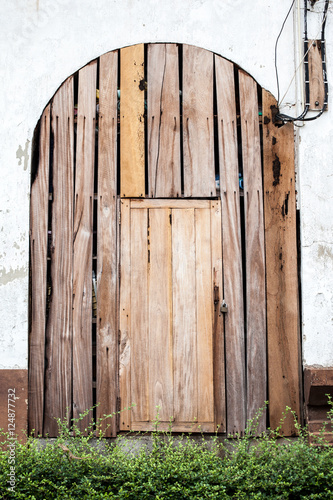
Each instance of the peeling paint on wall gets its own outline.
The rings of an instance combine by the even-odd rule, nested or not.
[[[23,279],[27,277],[28,273],[27,269],[26,267],[22,267],[17,269],[6,272],[6,270],[4,267],[0,272],[0,286],[3,286],[17,279]]]
[[[28,150],[30,141],[27,139],[25,146],[25,148],[23,151],[21,144],[19,147],[17,151],[16,152],[16,157],[19,161],[19,165],[23,164],[22,163],[22,157],[24,160],[24,168],[23,166],[24,171],[26,171],[28,167],[29,157]]]

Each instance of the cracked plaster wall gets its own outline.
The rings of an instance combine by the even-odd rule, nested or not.
[[[326,33],[326,53],[329,88],[329,96],[328,111],[317,120],[308,123],[298,130],[298,147],[299,205],[301,217],[301,233],[302,253],[301,268],[302,290],[302,310],[303,362],[304,366],[333,367],[333,121],[332,117],[333,49],[333,7],[330,6],[327,20]],[[321,22],[321,15],[315,15],[323,6],[323,2],[317,2],[312,13],[309,13],[309,38],[320,38]]]
[[[264,87],[276,95],[274,60],[274,44],[291,0],[254,0],[250,2],[243,0],[170,0],[166,2],[155,0],[100,0],[97,4],[87,0],[17,0],[1,3],[0,10],[3,21],[0,36],[0,73],[2,85],[0,104],[2,115],[0,126],[0,167],[3,180],[0,187],[0,316],[2,327],[0,331],[0,368],[27,368],[28,312],[29,206],[31,146],[34,128],[45,106],[64,79],[91,60],[110,50],[141,42],[176,42],[193,44],[214,51],[231,60],[247,71]],[[333,180],[331,176],[333,122],[330,110],[322,120],[307,125],[300,132],[301,141],[299,155],[301,167],[299,174],[301,197],[303,258],[302,262],[304,354],[305,362],[333,366],[333,346],[326,340],[333,330],[332,290],[333,214],[330,187]],[[291,17],[287,22],[279,46],[279,73],[282,95],[287,88],[294,72],[293,21]],[[291,107],[282,111],[295,112],[294,82],[285,100]],[[332,36],[330,32],[328,53],[333,55]],[[317,306],[309,307],[315,298]]]

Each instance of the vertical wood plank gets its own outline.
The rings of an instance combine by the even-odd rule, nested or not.
[[[213,301],[212,292],[212,283],[211,256],[210,209],[195,209],[195,248],[196,262],[195,266],[196,282],[196,304],[197,350],[197,372],[198,382],[197,386],[198,394],[198,422],[214,422],[214,399],[213,376],[213,366],[212,329],[213,325],[212,314],[212,305]]]
[[[120,271],[120,306],[119,321],[120,335],[119,358],[119,388],[121,405],[121,409],[127,408],[132,404],[131,395],[131,365],[130,367],[131,349],[130,329],[131,321],[131,232],[130,209],[130,200],[121,200],[121,239],[120,262],[121,266]],[[125,410],[120,415],[120,430],[130,430],[132,412]]]
[[[216,192],[215,183],[214,149],[213,90],[213,53],[193,46],[183,45],[183,141],[184,163],[184,197],[206,197],[215,196]]]
[[[239,70],[239,83],[241,122],[243,168],[244,190],[245,234],[246,254],[246,300],[247,308],[246,312],[247,336],[247,419],[252,419],[256,414],[259,408],[263,407],[267,398],[266,388],[267,384],[266,341],[266,308],[265,275],[264,222],[263,206],[262,175],[258,110],[257,85],[254,79],[244,72]],[[266,412],[263,412],[259,420],[257,429],[258,433],[264,432],[266,425]]]
[[[300,356],[297,261],[295,185],[294,162],[294,145],[293,124],[287,124],[280,128],[276,127],[272,121],[272,110],[277,104],[273,96],[263,89],[263,109],[264,185],[265,235],[266,265],[267,299],[267,327],[270,425],[273,429],[278,426],[284,409],[288,406],[300,417]],[[296,434],[292,415],[288,415],[281,429],[284,435],[291,435]]]
[[[172,323],[172,283],[171,260],[171,210],[166,209],[149,209],[149,223],[150,223],[148,240],[149,262],[148,284],[149,304],[149,397],[150,408],[149,412],[151,421],[155,420],[157,413],[156,405],[160,407],[159,412],[159,420],[168,422],[173,415],[173,346]]]
[[[120,85],[121,89],[120,98],[120,166],[121,171],[120,188],[122,197],[145,197],[145,150],[144,127],[144,91],[145,87],[144,76],[144,44],[134,45],[120,50]]]
[[[172,256],[173,278],[173,299],[174,369],[174,416],[176,421],[195,422],[198,416],[197,383],[197,349],[196,326],[196,300],[195,267],[195,236],[194,209],[173,209],[172,214]]]
[[[97,235],[97,404],[97,419],[117,411],[118,380],[118,348],[117,293],[117,239],[117,88],[118,54],[116,50],[100,56],[99,95],[99,133],[98,156],[98,212]],[[106,437],[116,436],[116,417],[102,424]]]
[[[220,169],[220,183],[222,208],[223,260],[224,297],[228,305],[228,311],[225,315],[226,380],[227,400],[227,430],[228,434],[242,433],[245,429],[246,417],[246,389],[245,366],[244,323],[242,256],[240,225],[240,209],[239,194],[237,128],[234,82],[234,69],[233,64],[218,56],[215,56],[218,126]]]
[[[49,176],[50,136],[50,104],[45,109],[40,121],[39,158],[37,170],[31,188],[30,229],[31,283],[31,329],[29,349],[29,405],[28,420],[30,433],[34,428],[34,436],[43,435],[44,389],[45,349],[46,294],[47,290],[47,259],[48,225]]]
[[[224,334],[224,317],[220,310],[220,306],[223,293],[222,258],[221,209],[221,204],[220,200],[215,200],[211,202],[211,215],[210,219],[211,233],[211,269],[212,275],[211,279],[213,292],[212,303],[213,329],[213,354],[214,376],[214,395],[215,417],[215,423],[218,428],[218,432],[226,432],[225,369]]]
[[[96,105],[96,92],[97,60],[79,70],[76,160],[75,191],[74,226],[73,291],[73,417],[78,418],[83,412],[92,407],[92,248],[93,226],[94,174],[95,140]],[[78,423],[80,429],[84,431],[92,420],[92,414],[90,413]]]
[[[309,72],[310,102],[310,109],[320,111],[323,107],[325,95],[324,88],[324,78],[322,66],[322,54],[321,52],[322,48],[322,44],[321,40],[315,40],[311,42],[311,46],[308,55]]]
[[[71,408],[72,352],[72,283],[73,223],[73,139],[74,134],[73,117],[73,77],[69,77],[54,96],[52,107],[52,130],[54,137],[53,166],[52,238],[51,243],[51,270],[52,292],[46,330],[46,357],[44,433],[54,437],[57,433],[56,417],[64,420],[66,416],[66,408]]]
[[[131,280],[130,284],[131,290],[131,317],[130,332],[132,349],[131,354],[131,389],[132,401],[136,404],[132,411],[132,421],[149,421],[149,348],[148,315],[148,261],[149,257],[148,250],[148,234],[149,228],[148,209],[133,209],[131,212]]]
[[[149,44],[148,49],[148,138],[148,154],[149,196],[154,197],[181,197],[180,140],[179,80],[178,55],[178,46],[174,44]]]

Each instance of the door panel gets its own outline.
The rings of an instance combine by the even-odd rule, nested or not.
[[[197,356],[196,329],[196,300],[195,293],[196,289],[195,274],[195,242],[194,209],[176,209],[172,211],[173,223],[172,253],[173,261],[173,299],[174,341],[174,358],[175,362],[174,373],[175,378],[174,387],[174,393],[175,401],[174,405],[176,421],[193,421],[197,415],[198,404],[197,397],[197,384],[196,367]]]
[[[152,419],[156,413],[156,406],[160,407],[159,413],[161,421],[168,421],[169,417],[173,415],[173,350],[172,327],[172,290],[171,267],[171,232],[170,217],[171,211],[167,209],[149,209],[148,258],[148,276],[149,288],[148,292],[149,302],[149,378],[150,382],[149,389],[149,414]]]
[[[148,302],[147,298],[148,288],[148,284],[147,280],[148,274],[147,251],[148,253],[147,240],[147,218],[148,212],[145,208],[144,210],[132,210],[131,214],[131,238],[130,245],[131,251],[130,255],[131,261],[130,284],[131,299],[130,313],[131,311],[130,334],[132,348],[131,355],[131,401],[135,401],[136,405],[133,409],[133,416],[135,420],[145,421],[149,421],[148,390],[148,378],[149,372],[148,368],[149,350],[148,316],[147,314]]]
[[[171,200],[139,201],[123,200],[121,211],[122,229],[121,234],[121,254],[124,258],[121,264],[120,324],[121,330],[121,339],[126,338],[128,356],[120,356],[120,390],[122,407],[135,406],[120,423],[120,430],[152,430],[157,414],[161,423],[159,429],[168,428],[171,421],[173,431],[214,431],[216,426],[215,414],[224,422],[225,400],[214,403],[214,393],[224,397],[224,371],[213,364],[213,332],[219,336],[217,345],[223,345],[223,328],[217,328],[214,300],[214,287],[222,284],[221,216],[220,205],[218,201],[197,204],[195,200],[178,201],[176,205]],[[127,290],[122,283],[127,283],[131,290]],[[214,371],[219,374],[214,380]],[[131,327],[126,331],[128,323]]]

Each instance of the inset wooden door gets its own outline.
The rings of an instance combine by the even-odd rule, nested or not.
[[[167,429],[171,422],[173,431],[199,431],[214,432],[217,425],[225,427],[225,390],[222,316],[220,312],[220,303],[222,299],[222,268],[221,205],[219,200],[128,200],[121,200],[121,244],[120,311],[120,329],[121,333],[119,366],[120,372],[119,382],[122,408],[135,404],[131,410],[120,414],[120,430],[152,430],[158,413],[159,429]]]

